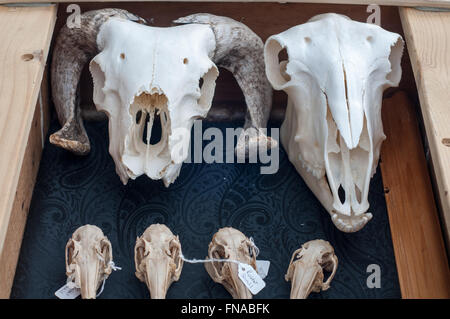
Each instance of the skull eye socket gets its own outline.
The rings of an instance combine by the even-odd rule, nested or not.
[[[171,242],[170,245],[169,249],[166,249],[166,253],[168,256],[173,258],[176,257],[176,256],[178,252],[178,247]]]
[[[322,259],[324,260],[329,259],[331,254],[328,252],[327,252],[323,254]]]

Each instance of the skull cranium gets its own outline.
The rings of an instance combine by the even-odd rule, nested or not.
[[[97,291],[104,280],[106,280],[111,273],[112,269],[112,249],[111,244],[107,237],[103,234],[102,230],[96,226],[90,225],[84,225],[77,229],[67,243],[65,255],[66,261],[66,273],[70,281],[74,281],[81,291],[81,295],[83,299],[95,299]]]
[[[293,253],[287,273],[285,276],[286,281],[292,281],[291,292],[290,299],[306,299],[311,292],[319,292],[322,290],[326,290],[330,287],[330,283],[336,273],[338,262],[338,258],[334,253],[334,249],[327,241],[321,240],[312,240],[302,245],[302,247]],[[324,283],[324,275],[323,270],[330,272],[332,273]]]
[[[175,181],[180,172],[182,162],[187,158],[190,139],[190,131],[194,120],[205,117],[210,109],[219,67],[227,69],[233,73],[244,94],[248,109],[243,133],[239,137],[236,149],[244,154],[257,145],[275,146],[276,142],[263,134],[261,129],[266,126],[272,103],[272,89],[264,74],[263,41],[245,25],[229,18],[205,14],[196,14],[174,20],[179,26],[163,28],[142,25],[143,20],[123,10],[104,9],[81,14],[81,27],[74,30],[64,26],[57,38],[52,66],[52,93],[58,115],[63,128],[51,136],[51,142],[79,154],[86,154],[90,147],[76,103],[76,89],[83,66],[89,58],[97,54],[89,64],[94,84],[94,102],[98,110],[106,112],[109,118],[110,153],[116,163],[116,171],[124,183],[143,174],[153,179],[162,179],[166,187]],[[161,138],[152,133],[152,127],[156,127],[161,122]],[[247,145],[244,133],[252,137]]]
[[[167,226],[160,224],[153,224],[146,229],[142,236],[137,238],[135,248],[135,259],[136,275],[139,280],[146,283],[152,299],[164,299],[171,284],[179,279],[183,265],[183,261],[181,257],[181,245],[178,236],[174,235]]]
[[[278,90],[284,90],[288,95],[288,104],[285,119],[281,127],[280,137],[290,159],[308,186],[331,215],[333,222],[340,231],[351,232],[358,231],[372,218],[372,214],[367,212],[369,207],[368,196],[370,179],[376,171],[382,142],[385,138],[383,131],[381,116],[382,91],[391,86],[397,86],[401,77],[401,68],[400,63],[403,50],[403,41],[400,35],[389,32],[376,25],[352,21],[347,17],[335,14],[324,14],[312,18],[305,24],[296,26],[268,39],[265,46],[266,74],[273,87]],[[279,63],[278,55],[285,48],[289,59]],[[344,192],[345,200],[340,199]]]
[[[241,263],[248,264],[256,270],[256,253],[254,244],[240,231],[230,227],[225,227],[215,233],[209,246],[207,259],[227,259]],[[222,284],[234,299],[251,299],[252,295],[250,291],[240,279],[238,276],[238,264],[235,262],[222,262],[217,261],[205,263],[205,268],[212,279],[216,282]]]

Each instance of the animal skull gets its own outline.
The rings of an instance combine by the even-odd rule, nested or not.
[[[101,9],[86,12],[80,15],[80,27],[71,27],[68,25],[64,25],[57,37],[52,56],[51,71],[51,83],[53,100],[58,118],[62,128],[50,136],[50,142],[79,155],[87,155],[90,151],[90,143],[82,121],[77,94],[78,85],[82,71],[86,63],[98,53],[96,39],[100,26],[111,17],[119,17],[142,23],[146,21],[124,10],[118,9]]]
[[[306,183],[330,214],[337,228],[345,232],[354,232],[359,230],[372,218],[372,214],[367,212],[369,207],[368,196],[370,179],[376,171],[382,142],[385,138],[383,131],[381,114],[382,91],[391,86],[397,86],[401,77],[401,68],[400,63],[404,45],[401,36],[387,31],[376,25],[352,21],[348,17],[336,14],[324,14],[313,17],[306,23],[270,37],[265,44],[266,73],[271,84],[277,90],[284,90],[288,95],[288,104],[284,122],[281,127],[281,141],[288,154],[289,158]],[[285,48],[289,59],[279,63],[278,53]],[[345,200],[341,201],[339,192],[345,191]]]
[[[225,227],[215,233],[209,246],[207,259],[227,259],[250,265],[256,270],[256,256],[254,244],[240,231],[230,227]],[[206,262],[205,268],[212,279],[216,282],[222,284],[234,299],[251,299],[252,295],[250,291],[238,277],[238,264],[234,262]]]
[[[293,253],[287,273],[285,276],[286,281],[292,281],[291,292],[290,299],[306,299],[311,292],[318,292],[329,289],[331,280],[332,280],[336,272],[338,263],[338,259],[334,252],[333,247],[326,241],[317,239],[310,241],[302,245],[302,247]],[[323,271],[324,269],[329,272],[332,272],[328,279],[323,283],[324,277]]]
[[[183,261],[181,257],[181,245],[178,236],[174,235],[167,226],[160,224],[153,224],[146,229],[142,236],[137,238],[135,248],[135,259],[136,275],[139,280],[146,283],[152,299],[164,299],[169,288],[172,283],[179,280],[183,265]]]
[[[85,225],[78,228],[73,234],[71,239],[67,242],[65,254],[66,262],[66,274],[69,278],[68,281],[74,281],[76,286],[80,287],[82,299],[95,299],[97,290],[103,282],[111,274],[112,268],[112,249],[111,244],[107,237],[103,234],[102,230],[96,226],[90,225]]]
[[[266,126],[271,107],[272,89],[264,74],[263,43],[259,37],[243,24],[231,19],[207,14],[196,14],[175,20],[179,26],[165,28],[149,27],[131,20],[144,21],[130,13],[113,14],[99,10],[96,14],[88,13],[82,16],[82,27],[76,32],[64,27],[58,38],[55,49],[55,62],[52,66],[53,82],[66,83],[62,85],[54,84],[53,94],[58,114],[79,114],[75,101],[75,90],[82,67],[86,61],[78,56],[92,56],[98,53],[89,64],[94,86],[94,102],[98,110],[106,112],[109,119],[110,153],[116,163],[116,170],[123,183],[144,174],[153,179],[162,179],[166,187],[178,177],[183,162],[187,157],[193,120],[205,117],[210,109],[215,87],[215,81],[219,73],[216,66],[224,67],[233,73],[244,94],[248,108],[244,133],[239,137],[237,149],[245,152],[255,145],[275,146],[276,142],[265,136],[259,129]],[[60,115],[60,121],[64,126],[62,131],[76,131],[78,134],[65,134],[63,139],[61,132],[54,133],[51,142],[80,154],[87,154],[89,143],[81,121],[71,121]],[[161,139],[152,142],[152,126],[158,123],[158,117],[161,124]],[[81,144],[85,145],[82,151],[71,146]],[[72,55],[69,48],[76,47],[77,55]],[[245,144],[245,132],[251,141]],[[96,44],[87,46],[87,42]],[[83,137],[83,143],[77,140]]]

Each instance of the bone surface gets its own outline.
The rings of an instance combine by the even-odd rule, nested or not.
[[[181,257],[181,245],[178,236],[175,236],[167,226],[162,224],[153,224],[146,229],[142,236],[137,238],[135,248],[135,259],[136,275],[139,280],[146,283],[152,299],[165,299],[167,291],[172,283],[179,280],[183,265],[183,261]]]
[[[96,226],[90,225],[84,225],[77,229],[67,243],[65,255],[66,259],[66,275],[81,289],[81,297],[84,299],[95,299],[97,291],[104,280],[106,280],[111,273],[112,269],[112,249],[111,244],[107,237],[103,234],[102,230]]]
[[[209,246],[207,259],[227,259],[250,265],[256,270],[256,257],[255,248],[252,242],[243,233],[236,229],[229,227],[225,227],[215,233]],[[234,299],[251,299],[252,295],[250,291],[240,279],[238,275],[238,264],[235,262],[209,262],[205,263],[205,268],[212,279],[216,282],[222,284]]]
[[[338,264],[338,259],[334,252],[333,247],[326,241],[318,239],[307,242],[302,247],[293,253],[285,279],[292,282],[290,298],[293,299],[306,299],[311,292],[318,292],[329,289],[331,280],[334,278]],[[324,283],[324,270],[332,273]]]
[[[277,143],[266,136],[261,129],[266,127],[272,103],[272,89],[265,75],[262,40],[246,26],[229,18],[205,14],[197,14],[175,20],[180,26],[165,28],[147,27],[129,20],[144,21],[122,10],[104,9],[83,14],[81,26],[76,32],[66,27],[62,29],[55,46],[52,70],[54,87],[53,92],[57,113],[64,128],[50,137],[53,143],[79,154],[87,154],[90,148],[88,138],[84,130],[79,108],[76,104],[76,90],[83,65],[97,53],[90,65],[94,86],[94,102],[98,110],[105,112],[109,118],[110,138],[110,153],[116,163],[116,171],[124,184],[129,180],[144,174],[153,179],[162,179],[167,188],[179,175],[182,163],[188,155],[187,149],[190,141],[190,130],[195,119],[206,117],[213,97],[218,70],[214,63],[231,71],[243,91],[248,109],[244,127],[245,132],[238,137],[237,153],[247,155],[250,149],[257,146],[274,147]],[[157,128],[161,125],[161,137],[151,131],[153,127]],[[249,136],[249,144],[245,143],[245,136]]]
[[[272,106],[272,88],[265,74],[264,61],[264,45],[260,37],[244,24],[227,17],[217,16],[205,13],[199,13],[176,19],[174,23],[184,24],[189,23],[205,24],[210,26],[214,33],[216,42],[216,46],[212,60],[220,67],[224,68],[233,74],[244,95],[247,106],[244,128],[249,139],[249,143],[245,144],[245,135],[243,132],[239,137],[236,149],[239,156],[243,151],[246,156],[256,147],[260,146],[270,148],[277,146],[277,142],[259,131],[258,129],[266,127]]]
[[[404,44],[400,35],[389,32],[376,25],[357,22],[339,14],[324,14],[313,17],[306,23],[269,37],[265,45],[266,73],[271,84],[277,90],[284,90],[289,97],[285,118],[280,131],[281,142],[288,154],[289,158],[305,182],[329,213],[337,228],[345,232],[354,232],[362,229],[372,217],[369,208],[368,196],[370,180],[376,170],[379,158],[382,142],[385,138],[382,125],[381,113],[382,93],[386,88],[398,85],[401,77],[401,59]],[[289,59],[280,62],[277,54],[285,48]]]
[[[78,104],[77,88],[84,65],[98,53],[96,41],[98,31],[101,25],[111,17],[119,17],[143,23],[144,20],[124,10],[118,9],[104,9],[91,11],[81,14],[80,19],[80,26],[69,27],[68,25],[64,25],[57,36],[52,56],[51,71],[51,83],[53,100],[58,118],[62,128],[50,136],[50,142],[79,155],[84,155],[89,153],[90,149],[90,143],[82,121],[80,108]]]
[[[109,118],[110,145],[109,150],[116,164],[116,171],[124,184],[130,178],[135,178],[143,174],[153,179],[162,179],[166,186],[174,182],[180,172],[182,163],[188,154],[191,128],[195,119],[205,117],[211,106],[218,70],[210,58],[215,48],[214,34],[208,26],[195,24],[164,28],[151,27],[121,19],[111,18],[102,25],[97,40],[101,52],[90,62],[90,70],[93,77],[94,89],[93,98],[98,110],[105,111]],[[152,136],[159,131],[151,129],[160,123],[160,136]],[[203,85],[198,84],[203,80]]]

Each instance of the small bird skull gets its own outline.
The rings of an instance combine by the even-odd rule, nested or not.
[[[142,236],[137,238],[135,248],[135,259],[136,275],[139,280],[146,283],[152,299],[165,299],[167,291],[172,283],[179,280],[183,265],[183,261],[181,257],[181,245],[178,236],[175,236],[167,226],[160,224],[153,224],[146,229]]]
[[[311,292],[319,292],[322,290],[326,290],[330,287],[330,283],[336,272],[338,264],[338,259],[334,252],[333,247],[326,241],[318,239],[310,241],[302,245],[302,247],[293,253],[287,273],[285,276],[286,281],[292,281],[290,299],[306,299]],[[323,282],[324,278],[323,270],[324,270],[332,273],[325,282]]]
[[[90,225],[85,225],[80,227],[73,233],[72,237],[68,242],[66,246],[66,273],[70,280],[75,282],[81,291],[81,297],[84,299],[95,299],[97,291],[101,284],[111,274],[112,268],[112,249],[111,244],[107,237],[103,234],[102,230],[96,226]]]
[[[256,253],[254,244],[240,231],[230,227],[226,227],[219,230],[213,237],[208,250],[208,255],[209,259],[227,259],[250,265],[256,270]],[[235,262],[206,262],[205,268],[212,279],[216,282],[222,284],[234,299],[251,299],[252,295],[250,291],[239,278],[238,273],[238,264]]]

